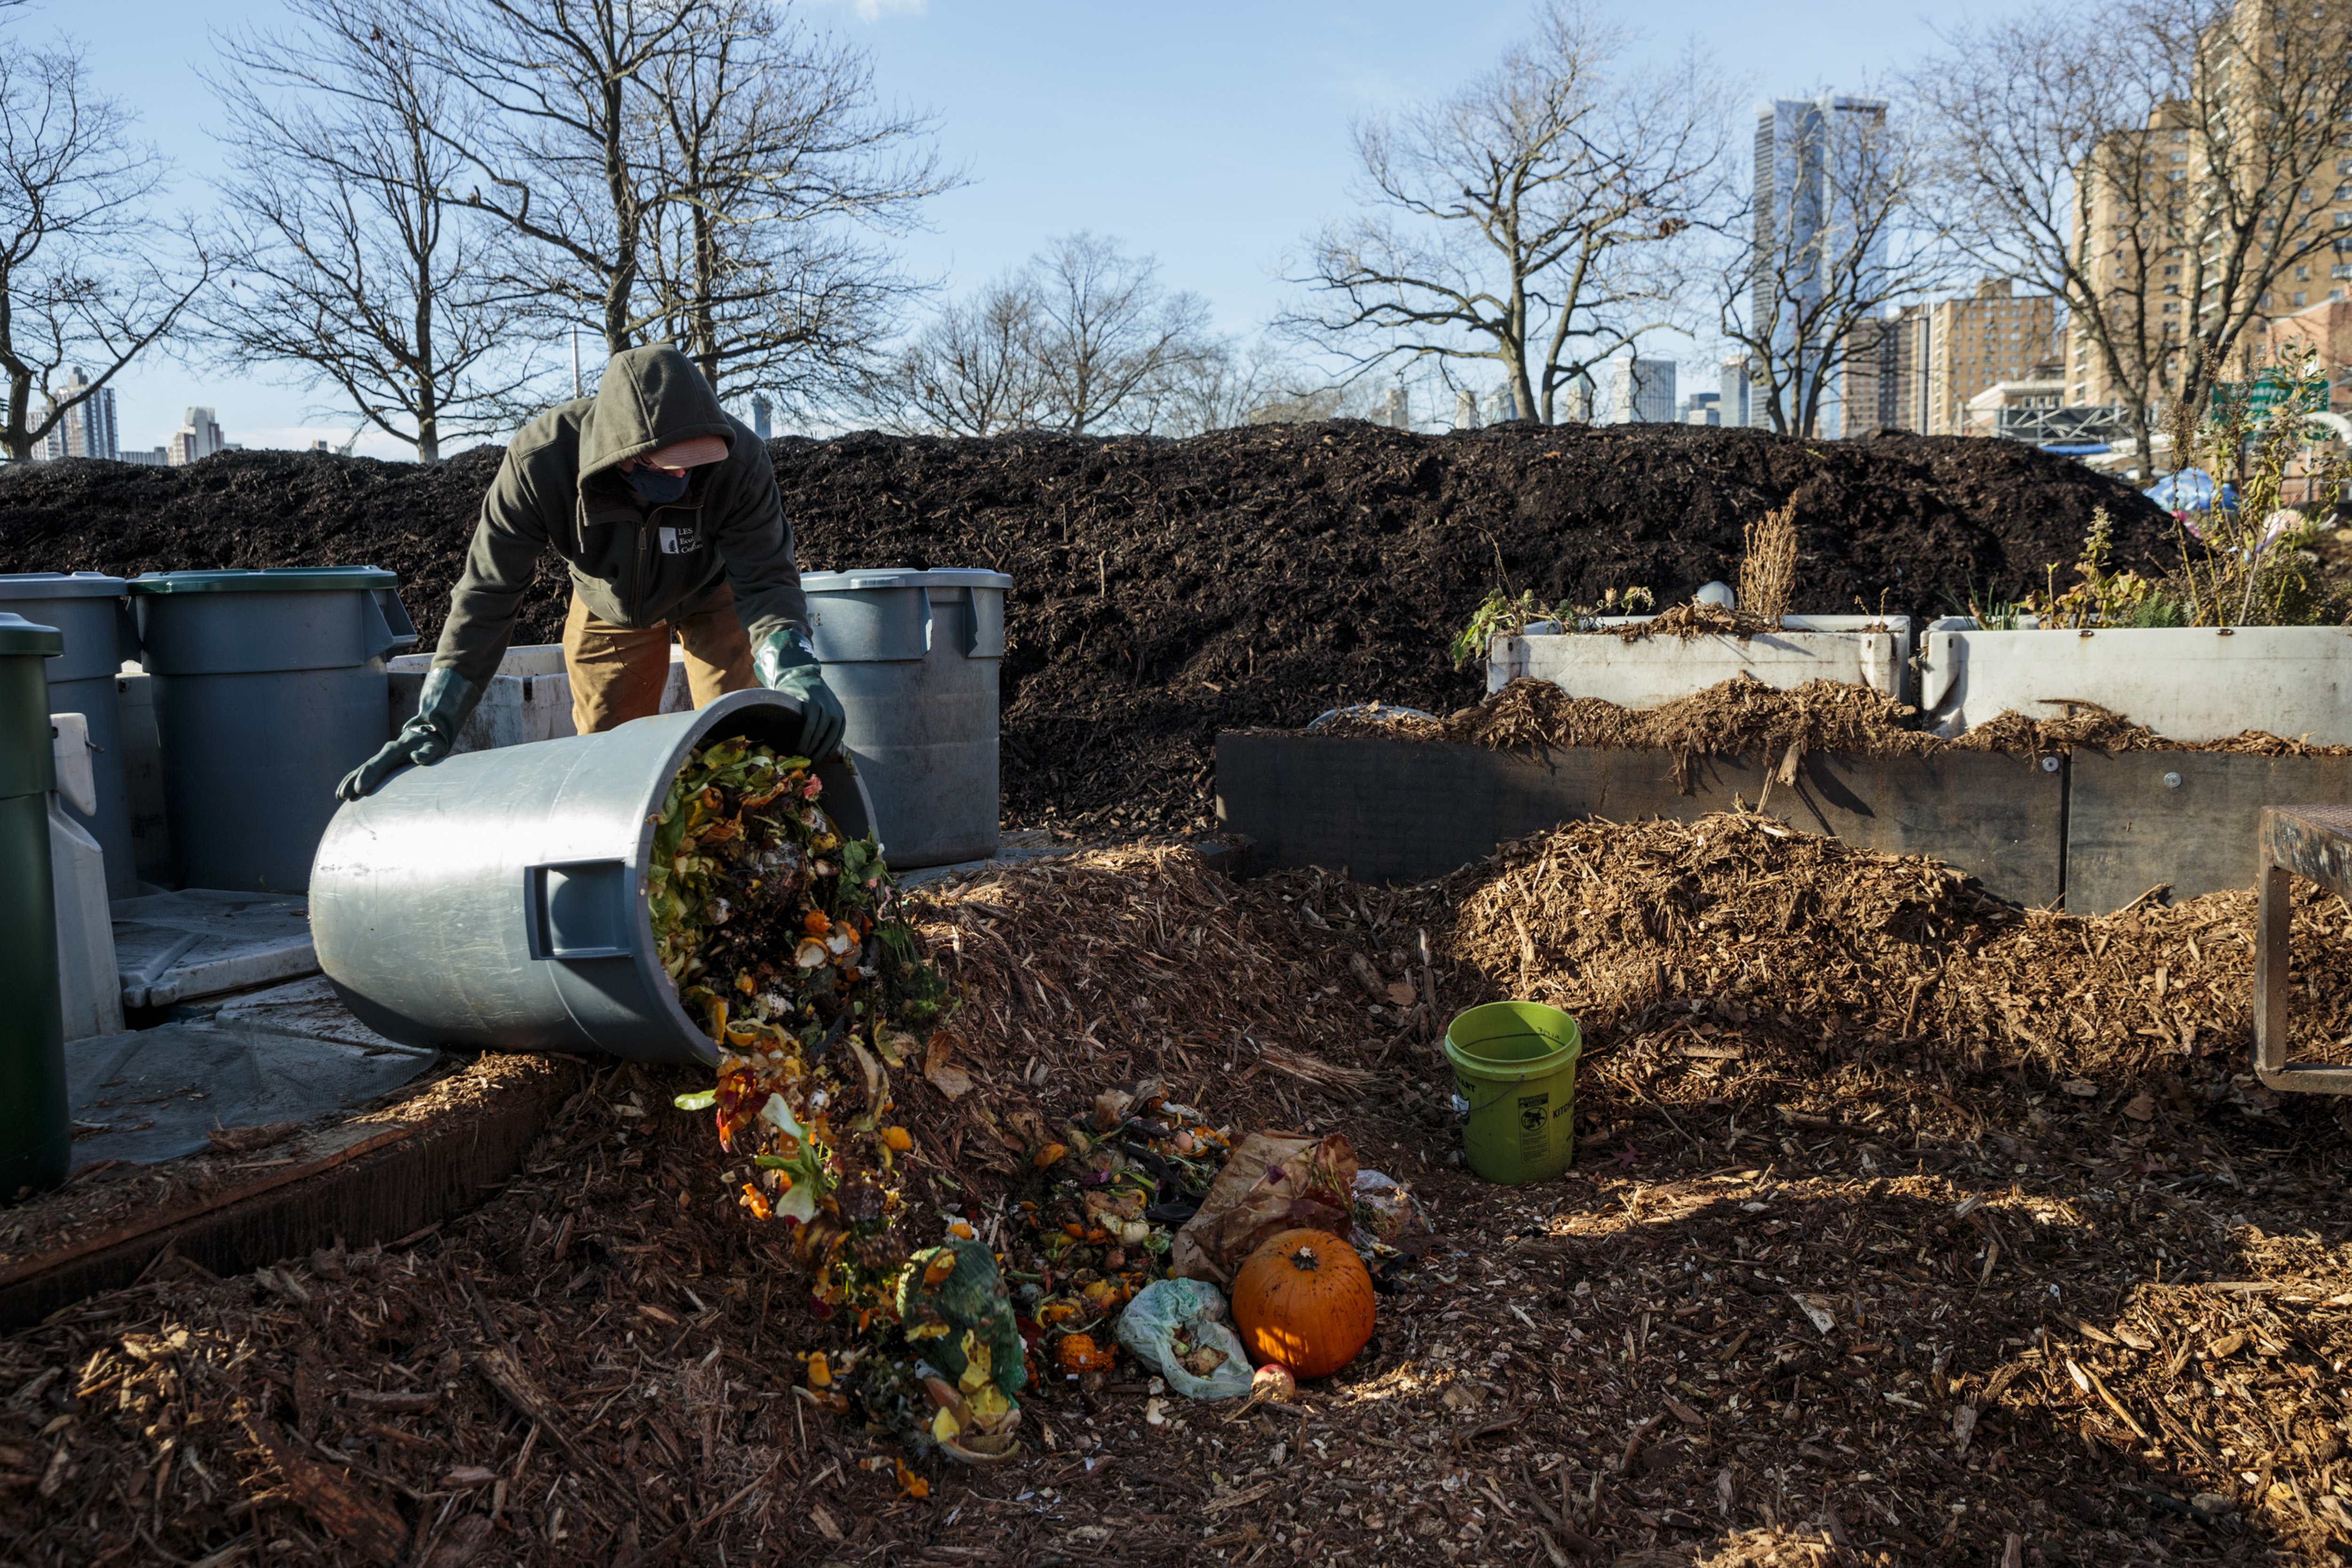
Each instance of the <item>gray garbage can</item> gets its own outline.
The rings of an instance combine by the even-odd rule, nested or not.
[[[54,711],[84,714],[92,745],[97,810],[89,816],[61,801],[68,815],[90,833],[103,851],[110,900],[137,896],[137,874],[124,741],[117,704],[117,679],[121,661],[135,652],[135,633],[131,626],[125,579],[94,573],[0,574],[0,614],[14,613],[32,622],[52,625],[62,634],[64,653],[48,667],[48,690]]]
[[[55,1187],[68,1173],[70,1152],[47,797],[55,784],[45,662],[60,656],[65,644],[58,629],[0,613],[0,1204],[11,1201],[22,1187]]]
[[[741,736],[787,749],[800,732],[799,704],[777,692],[757,689],[727,695],[704,709],[632,721],[605,732],[468,752],[395,773],[373,795],[342,806],[327,830],[310,877],[310,922],[320,966],[353,1014],[376,1032],[403,1044],[533,1051],[600,1051],[639,1061],[716,1062],[714,1045],[686,1013],[656,955],[645,882],[659,807],[691,749],[711,738]],[[820,769],[821,803],[846,836],[872,833],[872,810],[853,771],[837,760]]]
[[[912,868],[986,858],[997,847],[999,818],[999,671],[1004,650],[1004,601],[1013,579],[991,570],[880,570],[803,574],[801,580],[811,607],[812,638],[829,687],[840,697],[847,717],[846,744],[873,799],[887,861],[893,868]]]
[[[141,575],[130,584],[160,738],[176,879],[184,888],[299,892],[307,887],[312,856],[338,803],[332,794],[341,776],[365,760],[390,738],[385,655],[414,645],[418,636],[396,594],[397,575],[372,566],[175,572]]]

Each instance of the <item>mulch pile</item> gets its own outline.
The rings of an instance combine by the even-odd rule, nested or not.
[[[935,957],[969,993],[951,1079],[903,1085],[915,1213],[988,1228],[1027,1163],[1015,1127],[1081,1113],[1097,1092],[1150,1071],[1233,1126],[1344,1131],[1368,1165],[1409,1182],[1444,1235],[1407,1290],[1381,1296],[1375,1343],[1291,1406],[1160,1403],[1127,1363],[1099,1392],[1051,1380],[1023,1394],[1027,1457],[994,1469],[917,1459],[928,1498],[901,1487],[888,1442],[817,1406],[799,1357],[840,1337],[813,1315],[783,1230],[739,1208],[707,1121],[667,1108],[698,1073],[602,1066],[504,1191],[431,1234],[214,1280],[182,1264],[0,1341],[0,1555],[26,1563],[867,1562],[1582,1564],[2320,1563],[2352,1542],[2342,1364],[2352,1352],[2343,1126],[2333,1102],[2272,1096],[2232,1068],[2247,1034],[2252,899],[2237,893],[2090,919],[2013,911],[1949,870],[1721,815],[1691,824],[1578,825],[1521,841],[1443,884],[1383,889],[1307,870],[1234,886],[1165,847],[1084,854],[952,885],[925,919]],[[1461,1171],[1434,1037],[1456,1009],[1507,993],[1571,1006],[1586,1026],[1578,1164],[1560,1181],[1503,1190]],[[2320,1055],[2352,1030],[2352,920],[2332,897],[2295,905],[2297,1051]]]
[[[2352,754],[2352,746],[2316,744],[2253,730],[2207,742],[2168,738],[2093,702],[2070,702],[2056,715],[2036,718],[2011,711],[1948,740],[1912,727],[1918,710],[1863,686],[1816,679],[1784,690],[1741,674],[1689,695],[1646,709],[1629,709],[1595,698],[1578,698],[1552,681],[1520,677],[1473,705],[1439,719],[1370,706],[1331,715],[1315,726],[1317,734],[1374,736],[1518,750],[1546,747],[1666,751],[1685,780],[1694,758],[1815,752],[1878,757],[1926,754],[1942,751],[1997,751],[2038,755],[2084,747],[2104,751],[2191,751],[2272,756],[2340,756]]]
[[[1003,683],[1004,813],[1009,823],[1192,832],[1208,825],[1211,747],[1218,729],[1299,726],[1327,710],[1376,699],[1444,712],[1477,696],[1479,673],[1453,668],[1444,647],[1491,588],[1597,606],[1607,590],[1645,586],[1669,606],[1710,579],[1733,580],[1744,527],[1785,502],[1798,508],[1798,611],[1941,614],[1974,595],[2010,599],[2043,584],[2047,563],[2074,560],[2096,505],[2115,517],[2115,564],[2159,573],[2169,559],[2169,519],[2125,486],[2016,443],[1937,437],[1822,442],[1686,426],[1511,426],[1433,437],[1350,423],[1235,429],[1184,441],[1019,437],[977,441],[856,436],[772,445],[805,570],[887,565],[992,566],[1014,577]],[[402,574],[404,599],[430,647],[499,453],[485,447],[429,468],[318,454],[225,453],[182,470],[70,461],[0,471],[0,572],[373,563]],[[556,641],[565,605],[562,574],[545,567],[522,607],[519,641]]]

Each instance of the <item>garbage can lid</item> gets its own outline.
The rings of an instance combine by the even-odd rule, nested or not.
[[[399,576],[391,571],[363,565],[356,566],[199,570],[143,574],[129,582],[128,589],[133,595],[292,591],[373,590],[396,587]]]
[[[804,592],[837,592],[921,587],[1010,589],[1013,580],[1009,575],[986,569],[930,569],[880,568],[801,574],[801,584]]]
[[[23,656],[57,657],[64,653],[64,638],[59,629],[31,622],[14,613],[0,613],[0,657]]]
[[[126,592],[126,579],[95,572],[0,574],[0,600],[90,597],[119,597]]]

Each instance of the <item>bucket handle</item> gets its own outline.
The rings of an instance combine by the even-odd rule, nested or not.
[[[625,939],[635,910],[633,868],[629,860],[609,858],[534,865],[525,868],[525,922],[528,956],[534,961],[571,961],[631,957],[634,951]]]

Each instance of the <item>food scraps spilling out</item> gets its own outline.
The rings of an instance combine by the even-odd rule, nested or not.
[[[1345,1138],[1255,1133],[1240,1142],[1151,1080],[1099,1094],[1089,1115],[1054,1128],[1034,1110],[1007,1130],[1029,1151],[1025,1179],[987,1215],[984,1239],[970,1217],[950,1217],[938,1244],[926,1246],[897,1178],[914,1135],[892,1120],[891,1071],[945,1058],[953,998],[920,953],[900,892],[873,838],[845,839],[822,804],[822,785],[809,760],[730,738],[698,748],[680,771],[659,813],[648,898],[659,959],[717,1052],[716,1087],[677,1098],[680,1110],[713,1111],[721,1148],[751,1163],[739,1202],[754,1215],[795,1226],[793,1254],[808,1273],[810,1311],[844,1328],[846,1345],[808,1354],[804,1398],[975,1464],[1011,1458],[1033,1353],[1055,1375],[1100,1386],[1122,1345],[1192,1397],[1241,1397],[1253,1388],[1217,1285],[1234,1283],[1251,1356],[1280,1364],[1258,1375],[1259,1398],[1344,1366],[1372,1336],[1372,1279],[1359,1251],[1384,1266],[1413,1255],[1426,1221],[1386,1176],[1361,1172]],[[1200,1282],[1179,1299],[1153,1287],[1176,1279]]]

